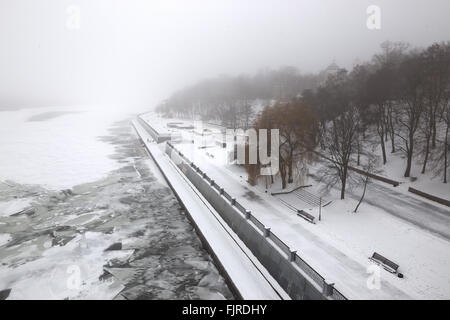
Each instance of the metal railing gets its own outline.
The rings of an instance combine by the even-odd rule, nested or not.
[[[245,215],[247,210],[246,209],[245,207],[238,202],[236,201],[234,205],[235,205],[235,206],[241,213]]]
[[[270,232],[269,239],[271,239],[285,254],[290,255],[291,253],[290,247],[286,244],[279,238],[274,234],[275,233]]]
[[[297,254],[296,254],[293,262],[304,272],[314,281],[319,284],[323,284],[325,279]]]
[[[253,215],[250,214],[249,220],[262,232],[266,231],[265,230],[265,225],[261,222]]]
[[[283,241],[271,231],[249,211],[244,206],[237,202],[235,198],[230,195],[197,166],[178,150],[169,142],[166,144],[183,159],[188,164],[206,181],[226,199],[240,212],[250,221],[254,224],[254,226],[264,234],[283,252],[287,254],[289,259],[296,265],[309,277],[318,285],[322,288],[327,284],[324,277],[305,261]],[[332,287],[330,297],[336,300],[346,300],[348,299],[333,286]]]

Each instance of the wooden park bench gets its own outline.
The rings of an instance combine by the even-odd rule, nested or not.
[[[398,271],[399,265],[398,265],[390,260],[375,252],[373,254],[369,259],[382,266],[387,271],[395,274]]]
[[[308,213],[302,210],[297,210],[297,215],[301,217],[307,221],[311,223],[316,223],[314,222],[315,218],[315,217]]]

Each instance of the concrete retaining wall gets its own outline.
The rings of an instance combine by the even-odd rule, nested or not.
[[[167,134],[160,133],[158,132],[145,121],[139,117],[137,118],[139,122],[147,131],[158,144],[166,141],[170,141],[171,139],[171,135],[167,133]]]
[[[248,212],[245,214],[235,205],[229,199],[229,195],[225,195],[216,184],[185,158],[169,143],[166,144],[166,152],[180,169],[205,198],[215,209],[251,251],[254,255],[288,294],[293,299],[307,300],[312,299],[346,299],[341,294],[330,285],[319,275],[310,271],[313,269],[308,266],[310,273],[303,271],[300,266],[307,264],[299,258],[294,251],[292,254],[288,247],[283,248],[277,245],[271,240],[271,234],[270,229],[265,229],[261,230],[261,225],[259,228],[250,221],[256,219]],[[278,239],[274,236],[272,239]]]

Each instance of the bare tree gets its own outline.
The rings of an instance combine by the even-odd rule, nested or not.
[[[314,115],[302,99],[294,99],[287,103],[278,103],[273,106],[268,106],[259,114],[257,119],[254,124],[255,129],[278,129],[280,134],[279,153],[279,172],[282,184],[282,189],[286,188],[288,184],[293,182],[294,170],[297,166],[297,160],[309,159],[316,144],[317,121]],[[249,166],[247,172],[251,175],[254,168]]]
[[[447,184],[447,174],[448,160],[449,146],[450,142],[448,136],[449,136],[450,120],[450,105],[447,103],[446,107],[445,116],[446,129],[445,134],[443,156],[444,159],[443,164],[443,182]]]
[[[385,139],[389,130],[388,108],[391,97],[390,89],[390,83],[389,79],[391,74],[387,68],[382,67],[382,68],[376,71],[369,77],[367,85],[368,97],[370,101],[375,107],[374,118],[375,118],[376,128],[379,137],[382,152],[383,164],[386,164],[387,160],[385,143]]]
[[[334,171],[340,182],[341,186],[341,199],[345,199],[345,194],[350,163],[356,151],[356,142],[359,119],[358,110],[353,106],[331,121],[328,126],[324,139],[324,143],[326,147],[327,153],[330,157],[331,162],[330,166]],[[337,180],[330,180],[329,184],[332,185]]]
[[[429,158],[430,148],[435,148],[436,145],[437,119],[441,109],[444,96],[449,84],[450,60],[450,52],[449,47],[444,44],[439,44],[435,43],[424,51],[422,55],[424,66],[424,93],[425,97],[424,112],[424,116],[421,127],[425,142],[423,151],[424,157],[422,169],[422,173],[425,173],[427,163]]]
[[[443,162],[443,182],[447,184],[447,176],[448,160],[449,146],[450,142],[448,136],[449,136],[450,120],[450,107],[448,103],[447,102],[445,114],[445,119],[446,127],[444,143],[443,154],[444,161]]]
[[[374,56],[373,60],[378,69],[383,72],[384,95],[387,100],[386,109],[386,115],[384,129],[385,139],[387,139],[389,134],[391,142],[391,154],[396,151],[395,137],[396,137],[395,129],[396,119],[396,105],[394,102],[398,97],[398,85],[397,87],[398,77],[397,70],[401,63],[405,58],[405,52],[409,49],[409,44],[404,42],[396,42],[386,41],[381,44],[381,53]]]
[[[364,174],[361,175],[357,178],[358,184],[363,186],[363,191],[360,198],[358,203],[353,212],[356,213],[360,206],[363,201],[366,194],[366,190],[368,185],[371,181],[371,176],[375,171],[377,164],[377,160],[375,156],[374,157],[374,152],[370,153],[367,153],[367,160],[363,166],[363,168]]]
[[[415,138],[416,132],[419,126],[419,122],[424,109],[424,83],[423,62],[421,58],[418,54],[411,54],[401,65],[401,100],[402,104],[400,109],[400,113],[397,120],[401,127],[401,130],[395,134],[401,139],[403,143],[401,149],[405,154],[407,159],[407,163],[404,175],[406,177],[410,177],[415,143]]]
[[[448,167],[450,147],[449,131],[450,129],[450,93],[448,90],[443,101],[443,105],[442,118],[445,129],[443,138],[442,145],[434,162],[435,166],[434,166],[436,174],[442,174],[443,178],[443,183],[447,183]]]

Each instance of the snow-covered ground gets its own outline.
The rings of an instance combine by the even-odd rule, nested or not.
[[[361,189],[355,188],[353,197],[349,195],[345,201],[340,201],[336,189],[326,196],[326,200],[334,201],[322,210],[322,220],[316,224],[311,224],[300,218],[277,198],[266,193],[263,186],[252,187],[247,184],[245,170],[241,167],[225,164],[226,152],[214,143],[214,134],[208,134],[203,138],[186,130],[163,128],[166,132],[183,133],[185,143],[177,144],[178,148],[212,178],[269,227],[284,241],[299,251],[300,255],[323,275],[335,282],[338,289],[350,298],[403,298],[450,299],[450,243],[446,236],[450,223],[450,213],[447,207],[429,202],[404,193],[401,189],[377,184],[369,187],[367,198],[371,199],[370,203],[364,202],[356,214],[352,212],[356,205]],[[403,280],[381,269],[381,286],[379,290],[369,289],[367,285],[368,275],[367,268],[372,265],[368,258],[375,251],[400,264],[399,272],[404,274]],[[293,199],[292,203],[299,209],[306,209],[318,219],[318,208]],[[160,129],[163,122],[184,121],[179,119],[162,119],[151,113],[144,116],[150,123],[158,121]],[[314,184],[308,191],[317,195],[322,192],[322,186],[312,178],[304,184]],[[390,192],[384,188],[393,188],[389,198],[383,197]],[[375,192],[377,187],[382,188],[382,192]],[[431,229],[442,231],[442,235],[435,231]],[[207,142],[199,142],[200,138]],[[196,143],[186,143],[192,140]]]
[[[373,153],[378,159],[377,174],[399,182],[401,184],[395,189],[398,191],[431,203],[436,203],[407,191],[410,186],[419,190],[450,201],[450,183],[444,184],[442,173],[436,173],[432,159],[427,163],[426,172],[422,174],[423,157],[420,153],[422,147],[420,143],[420,140],[416,142],[415,151],[413,158],[410,177],[405,178],[404,174],[406,167],[406,155],[400,150],[401,141],[396,141],[396,152],[391,154],[391,141],[386,142],[386,154],[387,160],[386,164],[382,164],[382,152],[379,143],[379,139],[370,129],[367,136],[373,143],[377,144]],[[430,158],[432,158],[432,154],[441,150],[431,149]],[[371,150],[366,144],[365,149]]]
[[[429,163],[425,174],[421,174],[422,164],[419,159],[415,159],[412,164],[411,173],[411,177],[407,178],[403,177],[406,166],[406,160],[402,152],[398,151],[395,153],[387,153],[387,161],[386,165],[381,165],[380,167],[382,175],[397,181],[402,182],[398,189],[407,192],[408,187],[412,187],[427,193],[450,201],[450,183],[443,184],[442,174],[436,175],[433,171],[432,163]]]

